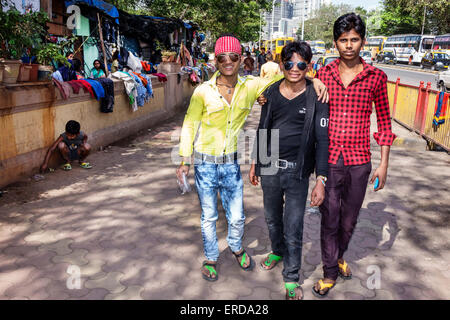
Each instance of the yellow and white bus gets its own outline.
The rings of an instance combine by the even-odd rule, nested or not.
[[[420,64],[421,60],[425,55],[427,51],[431,50],[435,37],[436,36],[430,35],[407,34],[405,35],[395,35],[388,37],[384,45],[384,49],[394,51],[396,57],[398,62],[405,62],[411,64]]]
[[[387,37],[383,36],[371,36],[373,37],[368,37],[365,44],[364,45],[364,50],[366,51],[370,51],[372,55],[372,58],[375,58],[378,53],[383,50],[385,41],[387,40]]]
[[[270,49],[270,51],[273,55],[274,61],[278,62],[282,59],[280,57],[282,49],[285,45],[289,43],[294,41],[294,37],[280,37],[282,38],[278,38],[271,40],[273,41],[267,40],[264,42],[264,46],[266,50],[266,54]]]
[[[310,41],[308,42],[310,46],[313,53],[314,54],[325,54],[326,52],[325,42],[321,40],[317,40],[313,41]]]

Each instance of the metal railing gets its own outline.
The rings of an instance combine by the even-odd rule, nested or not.
[[[431,84],[429,81],[425,87],[423,80],[419,86],[413,86],[400,83],[399,77],[396,82],[388,81],[388,93],[390,104],[390,110],[392,118],[397,122],[420,135],[427,140],[427,145],[429,149],[433,149],[435,145],[439,145],[450,153],[450,121],[448,101],[449,93],[444,93],[446,95],[442,109],[447,111],[447,115],[444,118],[444,123],[436,125],[433,121],[437,106],[439,97],[439,92],[431,89]]]

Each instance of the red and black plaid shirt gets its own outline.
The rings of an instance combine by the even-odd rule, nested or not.
[[[367,64],[361,59],[363,66],[363,71],[357,75],[349,85],[345,88],[339,74],[339,58],[333,62],[319,70],[316,77],[320,79],[327,87],[330,95],[329,138],[329,163],[336,164],[340,154],[342,153],[345,165],[359,165],[369,162],[371,158],[370,147],[370,116],[372,112],[372,105],[374,101],[377,117],[378,132],[374,132],[374,138],[379,145],[392,145],[396,136],[391,130],[389,103],[387,93],[387,76],[383,71]]]

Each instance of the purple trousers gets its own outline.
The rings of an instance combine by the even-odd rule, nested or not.
[[[369,177],[372,169],[371,162],[361,165],[344,165],[344,161],[341,154],[336,164],[329,164],[329,173],[325,191],[325,197],[324,201],[320,207],[321,217],[321,247],[324,277],[329,279],[336,280],[338,275],[338,259],[342,258],[350,242],[365,195]]]

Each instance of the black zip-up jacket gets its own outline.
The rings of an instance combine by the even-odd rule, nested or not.
[[[328,104],[321,103],[318,99],[311,81],[306,80],[306,112],[305,121],[300,143],[299,153],[297,159],[296,173],[302,178],[308,178],[315,168],[316,175],[328,176],[328,146],[329,142],[328,135],[329,108]],[[266,97],[267,101],[262,107],[260,120],[256,136],[252,158],[256,159],[255,174],[261,176],[261,167],[270,165],[267,163],[262,164],[259,153],[260,145],[260,129],[267,129],[267,146],[270,140],[270,134],[272,122],[272,101],[271,97],[274,91],[279,89],[279,84],[283,79],[273,84],[262,94]]]

